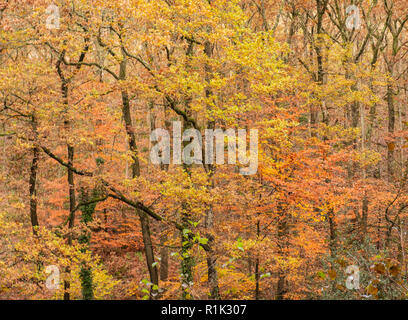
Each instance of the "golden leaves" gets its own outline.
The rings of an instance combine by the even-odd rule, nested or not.
[[[399,262],[391,260],[392,259],[385,259],[385,261],[381,262],[376,262],[372,267],[373,271],[377,273],[378,275],[387,276],[391,275],[389,276],[397,277],[400,273],[401,271]]]
[[[376,296],[377,295],[379,290],[378,289],[372,282],[366,289],[367,293],[370,295]]]
[[[393,142],[389,142],[388,144],[387,142],[387,147],[390,152],[391,150],[391,152],[395,150],[396,144]]]
[[[400,273],[400,269],[399,265],[394,264],[390,266],[389,271],[392,276],[397,277]]]
[[[380,262],[381,263],[376,263],[374,266],[374,271],[378,273],[379,274],[384,274],[385,272],[385,266],[384,264]]]
[[[341,291],[343,292],[347,291],[347,289],[344,285],[340,284],[336,284],[336,288]]]

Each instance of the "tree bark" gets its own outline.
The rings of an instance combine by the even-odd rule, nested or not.
[[[121,93],[122,95],[122,115],[125,123],[125,127],[127,135],[129,149],[131,152],[133,162],[131,166],[132,174],[132,178],[140,177],[140,166],[138,157],[138,153],[136,141],[136,137],[134,130],[131,116],[129,96],[127,91],[124,88]],[[152,242],[151,237],[150,226],[148,216],[142,210],[137,210],[138,216],[139,214],[142,231],[146,261],[150,277],[150,280],[153,284],[158,286],[159,282],[158,268],[156,267]],[[123,54],[123,59],[120,65],[120,72],[119,79],[123,81],[126,77],[126,65],[127,63],[125,54]],[[151,298],[154,298],[154,294],[151,294]],[[152,290],[152,292],[156,290]]]
[[[30,201],[30,213],[31,223],[33,230],[33,234],[37,236],[37,230],[39,225],[37,211],[37,176],[39,156],[39,151],[40,151],[38,147],[34,147],[32,150],[33,152],[33,156],[30,171],[29,187]]]
[[[208,281],[209,288],[210,294],[210,298],[216,300],[220,299],[219,290],[218,277],[218,273],[216,268],[217,258],[214,248],[215,243],[215,238],[213,234],[214,230],[214,217],[213,207],[210,205],[206,212],[206,219],[205,223],[206,231],[206,237],[208,240],[208,250],[206,250],[207,259]],[[214,165],[209,165],[208,179],[211,181],[208,187],[209,192],[214,186],[214,182],[212,178],[216,168]],[[211,58],[213,54],[213,45],[207,40],[204,45],[204,52],[208,58]],[[209,82],[210,80],[211,68],[207,63],[205,66],[206,77],[206,81]],[[212,93],[211,88],[206,88],[205,93],[207,99],[211,97]],[[208,121],[208,129],[214,129],[215,125],[214,121]],[[208,112],[211,108],[211,106],[207,105]],[[205,159],[203,156],[203,161]]]

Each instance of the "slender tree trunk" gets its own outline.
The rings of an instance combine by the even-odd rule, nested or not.
[[[168,277],[168,261],[169,257],[168,253],[168,249],[165,244],[166,243],[168,239],[166,234],[162,234],[160,238],[161,249],[160,254],[161,259],[160,264],[160,280],[165,281],[167,281]]]
[[[85,246],[84,251],[88,250],[91,238],[91,233],[86,229],[89,223],[93,221],[96,206],[96,202],[84,205],[80,208],[82,212],[81,222],[85,228],[85,229],[79,239],[79,242]],[[93,279],[92,271],[91,267],[86,265],[85,262],[82,262],[80,274],[82,292],[82,296],[83,300],[94,300]],[[80,197],[80,203],[87,203],[91,201],[95,201],[99,195],[98,188],[94,188],[90,195],[89,189],[81,188]]]
[[[282,202],[278,206],[278,219],[279,217],[277,234],[278,240],[278,253],[281,258],[286,254],[286,250],[288,246],[288,238],[289,228],[286,214]],[[280,265],[278,268],[278,278],[276,296],[276,300],[283,300],[285,295],[287,291],[286,284],[286,272]]]
[[[183,211],[185,211],[182,216],[181,220],[183,228],[183,231],[181,235],[181,282],[182,300],[188,300],[193,298],[191,294],[189,289],[193,282],[193,270],[194,260],[191,254],[192,243],[190,239],[190,234],[185,232],[191,228],[189,221],[191,221],[190,213],[189,215],[188,211],[188,207],[184,203],[183,207],[184,207]]]
[[[328,212],[329,231],[330,232],[329,237],[329,244],[331,256],[334,258],[336,256],[337,240],[337,236],[336,223],[334,214],[333,209],[330,209],[329,214]]]
[[[75,220],[75,211],[76,202],[75,195],[74,174],[72,170],[70,169],[73,165],[74,157],[74,147],[68,144],[67,148],[68,154],[68,163],[70,167],[68,168],[68,174],[69,194],[70,212],[68,224],[69,229],[68,240],[68,244],[72,246],[72,230],[74,226]],[[64,282],[64,300],[70,300],[70,295],[69,291],[70,287],[70,283],[67,279]],[[66,271],[68,275],[71,271],[69,267],[67,267]]]
[[[76,201],[75,196],[74,173],[72,169],[74,160],[74,147],[67,141],[68,166],[68,172],[67,177],[69,188],[69,200],[70,208],[68,223],[69,228],[68,239],[67,241],[69,245],[72,245],[72,228],[74,227],[75,217],[75,211]],[[65,58],[65,50],[63,50],[56,64],[57,72],[61,82],[61,92],[63,103],[65,108],[64,112],[67,112],[69,108],[69,84],[72,78],[66,78],[62,69],[61,66]],[[70,283],[67,279],[64,282],[64,300],[70,300],[70,295],[69,291],[70,287]],[[83,50],[80,55],[78,63],[84,62],[83,61],[89,48],[87,43],[89,39],[85,39],[86,44]],[[67,130],[67,132],[70,127],[70,123],[69,119],[65,119],[64,123]],[[71,272],[70,267],[67,267],[65,271],[68,275]],[[77,65],[76,68],[78,71],[81,67],[81,65]]]
[[[367,195],[368,194],[365,194],[363,199],[362,206],[362,213],[360,225],[361,235],[361,239],[364,239],[367,234],[367,230],[368,212],[368,207],[369,201]]]
[[[260,276],[259,267],[260,261],[258,253],[257,253],[255,261],[255,300],[259,300],[260,296]],[[257,239],[259,239],[260,235],[260,222],[258,219],[257,224]]]
[[[74,227],[75,217],[75,208],[76,204],[75,193],[74,177],[74,173],[71,168],[73,166],[74,158],[74,147],[67,141],[67,150],[68,162],[69,166],[67,170],[67,180],[69,188],[69,208],[68,227],[69,229],[67,239],[68,245],[72,245],[72,228]],[[68,93],[69,89],[68,86],[68,82],[65,78],[60,67],[64,54],[62,54],[61,59],[57,63],[57,69],[61,82],[61,90],[64,106],[65,104],[65,113],[69,107]],[[66,279],[64,282],[64,300],[70,300],[70,295],[69,291],[70,287],[70,282]],[[67,130],[69,129],[70,123],[67,118],[64,123]],[[68,275],[71,272],[70,267],[67,267],[65,271]]]
[[[392,83],[388,83],[387,88],[387,95],[388,117],[388,132],[389,136],[393,139],[393,135],[395,130],[395,116],[394,93]],[[388,144],[387,153],[387,164],[388,178],[390,182],[393,181],[394,173],[393,164],[395,144],[396,143],[392,142]],[[392,77],[392,68],[390,68],[390,74]]]
[[[69,194],[70,214],[68,223],[70,231],[68,237],[68,244],[72,246],[72,239],[73,241],[72,233],[71,231],[74,226],[75,222],[75,213],[76,201],[75,190],[74,173],[69,167],[68,169],[68,174]],[[73,166],[74,156],[74,149],[75,148],[70,145],[67,146],[68,156],[68,163],[71,167]]]
[[[166,232],[167,226],[163,225],[159,227],[160,233],[160,280],[167,281],[168,277],[168,258],[169,260],[168,248],[166,245],[167,239],[168,241]],[[149,105],[150,119],[150,134],[156,129],[156,117],[154,113],[154,103],[150,101]],[[168,131],[169,129],[169,125],[166,120],[167,110],[165,102],[163,109],[165,116],[165,126]],[[160,169],[167,172],[169,167],[169,164],[161,164]]]
[[[323,45],[321,37],[323,33],[323,20],[327,7],[327,1],[323,0],[316,0],[317,12],[317,18],[316,31],[317,37],[316,42],[314,45],[314,50],[316,54],[317,68],[317,73],[316,82],[320,85],[322,85],[324,81],[324,70],[323,59],[324,61],[323,52]],[[315,127],[318,121],[318,110],[315,106],[311,106],[310,113],[310,122],[312,129]],[[319,109],[323,109],[321,104]],[[315,136],[315,135],[312,130],[312,135]]]
[[[29,186],[30,202],[30,213],[31,223],[33,230],[34,235],[37,235],[37,229],[39,225],[37,213],[37,175],[39,156],[39,147],[35,147],[31,150],[33,151],[33,155],[30,172]]]
[[[206,231],[206,237],[208,240],[208,248],[206,251],[207,259],[208,281],[209,288],[210,294],[210,298],[216,300],[220,299],[219,290],[218,277],[218,273],[216,268],[217,258],[216,253],[214,249],[215,242],[214,231],[214,216],[213,207],[210,205],[206,212],[206,219],[205,223]],[[212,178],[216,168],[214,165],[209,165],[208,179],[211,181],[208,187],[209,191],[214,188],[214,182]],[[204,47],[204,52],[208,58],[211,58],[213,54],[213,45],[208,41],[206,41]],[[210,82],[211,67],[206,64],[205,67],[206,77],[206,81]],[[212,96],[212,92],[210,88],[206,88],[205,93],[208,100]],[[214,121],[208,121],[208,129],[214,129],[215,125]],[[211,106],[207,105],[208,112],[211,108]],[[205,157],[203,157],[204,162]]]
[[[140,166],[138,157],[138,153],[135,134],[131,116],[129,96],[127,90],[122,90],[122,115],[125,123],[125,127],[128,139],[128,145],[132,155],[132,163],[131,167],[132,173],[132,178],[140,177]],[[137,210],[137,214],[139,214],[142,231],[146,261],[150,276],[150,280],[153,284],[158,286],[159,282],[158,268],[156,267],[152,242],[151,239],[151,234],[148,216],[140,210]],[[126,77],[126,58],[125,54],[120,65],[120,74],[119,78],[123,81]],[[154,299],[154,294],[150,296]]]
[[[207,231],[206,236],[208,240],[207,245],[208,243],[208,249],[206,250],[207,260],[208,281],[210,292],[210,298],[216,300],[220,299],[219,291],[218,278],[218,273],[216,267],[217,258],[213,248],[214,248],[214,237],[211,231]],[[212,230],[213,226],[213,210],[211,206],[207,212],[206,221],[206,230]]]

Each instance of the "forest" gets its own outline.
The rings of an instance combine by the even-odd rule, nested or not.
[[[404,0],[0,0],[0,300],[399,300],[408,298],[408,5]]]

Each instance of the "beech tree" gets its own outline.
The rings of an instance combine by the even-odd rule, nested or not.
[[[406,65],[408,16],[402,0],[347,1],[333,0],[155,0],[120,0],[110,3],[99,0],[59,0],[52,4],[45,0],[12,0],[0,2],[0,148],[0,182],[0,298],[90,299],[406,299],[407,262],[406,257],[407,207],[407,70]],[[359,272],[360,285],[350,289],[349,273]],[[220,134],[223,147],[216,149],[216,132]],[[244,174],[253,163],[258,164],[254,174]],[[257,146],[256,162],[252,160],[251,146]],[[209,162],[209,146],[215,153]],[[157,158],[170,161],[156,163]]]

